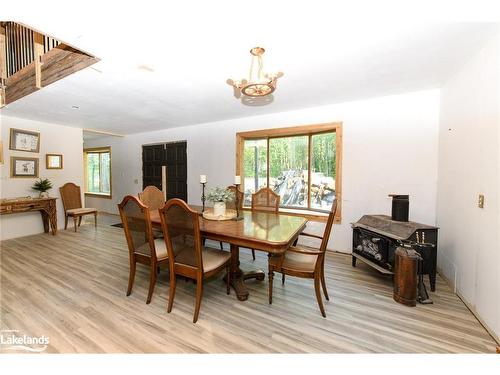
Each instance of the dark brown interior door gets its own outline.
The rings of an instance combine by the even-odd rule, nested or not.
[[[151,145],[143,146],[143,189],[147,186],[155,186],[161,190],[162,188],[162,165],[164,165],[165,155],[165,147],[164,143],[159,145]]]
[[[174,143],[169,143],[165,145],[165,153],[167,176],[167,199],[179,198],[187,202],[187,142],[176,142]]]
[[[175,198],[179,198],[187,201],[187,142],[175,142],[166,144],[154,145],[149,145],[143,146],[143,188],[150,185],[156,186],[162,191],[162,166],[165,165],[167,174],[167,199]]]

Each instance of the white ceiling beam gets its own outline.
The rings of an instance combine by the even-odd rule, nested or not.
[[[111,132],[104,131],[93,129],[84,128],[83,131],[92,133],[104,135],[118,137],[124,137],[125,135],[115,133]]]

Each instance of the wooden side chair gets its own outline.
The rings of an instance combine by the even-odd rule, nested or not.
[[[127,297],[131,294],[135,276],[136,268],[136,264],[140,263],[150,267],[150,279],[148,295],[146,303],[149,304],[151,301],[157,277],[157,272],[160,266],[168,264],[167,250],[163,239],[154,239],[152,231],[152,225],[150,219],[149,208],[143,204],[135,196],[127,195],[118,206],[119,211],[125,234],[129,251],[130,271],[127,292]]]
[[[231,185],[227,187],[227,190],[229,190],[235,194],[235,200],[231,201],[226,204],[227,208],[236,210],[236,191],[238,195],[238,209],[242,211],[243,206],[244,194],[241,190],[237,190],[236,186],[235,185]]]
[[[86,215],[94,215],[95,228],[97,225],[97,214],[98,212],[96,208],[84,208],[82,204],[81,191],[80,186],[70,182],[65,184],[61,187],[59,189],[63,205],[65,218],[65,229],[67,229],[68,222],[68,218],[72,216],[74,223],[74,231],[77,232],[77,220],[79,227],[81,225],[82,217]]]
[[[322,316],[326,317],[320,289],[321,284],[326,300],[329,300],[324,273],[324,268],[325,252],[334,220],[337,207],[337,201],[335,200],[328,218],[323,236],[314,235],[303,232],[299,234],[322,240],[320,247],[317,251],[292,246],[282,255],[269,258],[269,303],[272,303],[273,280],[274,272],[277,272],[291,276],[314,279],[315,292],[317,300]]]
[[[252,195],[252,199],[251,206],[252,211],[261,211],[272,212],[279,213],[280,196],[274,192],[269,188],[262,188]],[[255,250],[251,248],[253,260],[255,260]]]
[[[227,252],[223,252],[202,246],[201,239],[198,213],[190,209],[188,205],[182,200],[175,198],[168,201],[160,211],[160,217],[169,259],[170,279],[168,307],[167,311],[171,313],[176,289],[176,276],[178,275],[195,280],[197,284],[195,309],[193,323],[197,322],[201,303],[204,280],[224,270],[227,272],[227,294],[230,294],[230,276],[229,267],[231,255]]]
[[[157,210],[161,208],[165,205],[165,201],[163,192],[155,186],[149,185],[151,186],[146,186],[142,192],[138,193],[139,200],[151,210]],[[159,238],[163,237],[162,230],[153,226],[153,234],[155,238]]]
[[[164,195],[162,191],[155,186],[146,186],[142,192],[138,193],[138,196],[140,200],[144,205],[148,206],[150,210],[157,210],[161,208],[165,205]]]

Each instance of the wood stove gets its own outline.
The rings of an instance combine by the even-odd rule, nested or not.
[[[360,220],[352,224],[353,232],[352,265],[355,266],[358,259],[385,274],[393,274],[394,264],[394,253],[397,247],[404,243],[408,244],[422,256],[423,260],[421,273],[429,276],[431,291],[435,291],[437,252],[437,240],[438,228],[433,226],[409,221],[403,221],[393,220],[396,218],[386,215],[364,215]],[[393,214],[401,211],[401,207],[394,209],[394,198],[393,203]],[[401,195],[397,195],[398,199],[397,205],[401,205]],[[403,220],[406,217],[399,215],[398,219]]]

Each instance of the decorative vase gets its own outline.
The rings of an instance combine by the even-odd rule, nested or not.
[[[40,193],[39,197],[42,198],[48,198],[49,196],[48,192],[44,191],[46,192],[40,192]]]
[[[226,210],[226,203],[224,202],[215,202],[214,204],[214,208],[213,212],[215,216],[225,216]]]

